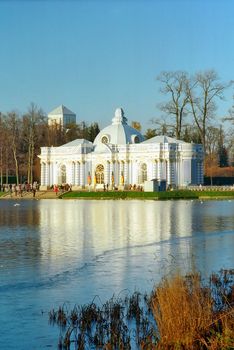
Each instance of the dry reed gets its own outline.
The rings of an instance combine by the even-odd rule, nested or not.
[[[157,349],[208,349],[212,350],[225,349],[234,349],[234,332],[233,323],[234,311],[233,306],[229,305],[218,312],[215,311],[215,303],[211,293],[212,288],[203,287],[201,282],[200,275],[196,273],[186,277],[177,275],[170,279],[164,279],[160,285],[155,290],[151,298],[153,316],[155,317],[160,340],[157,345]]]
[[[144,296],[137,292],[122,299],[113,297],[103,305],[97,306],[94,301],[90,304],[76,307],[70,311],[64,306],[55,311],[51,311],[49,316],[51,324],[56,324],[60,327],[59,349],[70,350],[68,349],[85,350],[97,349],[102,350],[129,350],[133,349],[148,350],[234,350],[234,270],[223,270],[218,274],[212,274],[208,286],[203,286],[199,273],[194,273],[188,276],[177,275],[169,279],[164,279],[158,287],[153,290],[151,296],[145,294]]]

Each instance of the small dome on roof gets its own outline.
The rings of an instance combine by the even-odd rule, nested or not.
[[[96,137],[94,141],[94,145],[100,144],[100,143],[121,145],[138,143],[144,141],[144,138],[140,132],[127,124],[127,119],[124,115],[124,112],[122,108],[117,108],[115,112],[115,114],[112,120],[112,124],[106,127],[102,130],[100,132]]]

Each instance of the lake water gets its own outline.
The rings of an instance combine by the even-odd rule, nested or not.
[[[184,272],[197,268],[205,278],[213,271],[217,271],[221,268],[234,268],[234,200],[216,201],[132,201],[58,200],[24,201],[0,200],[0,350],[15,349],[19,350],[36,349],[57,349],[58,329],[48,324],[48,311],[66,302],[71,305],[90,302],[96,294],[103,302],[114,294],[130,292],[135,290],[150,291],[162,276],[178,269]]]

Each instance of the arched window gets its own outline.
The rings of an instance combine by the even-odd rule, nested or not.
[[[140,168],[139,177],[139,183],[145,183],[143,182],[147,181],[147,165],[148,164],[145,163],[141,164]]]
[[[105,144],[107,144],[109,141],[109,139],[106,135],[102,137],[101,142]]]
[[[138,136],[135,136],[134,141],[135,143],[139,143],[140,141]]]
[[[100,165],[97,165],[95,173],[96,179],[96,184],[104,184],[104,166],[102,164],[98,164]]]
[[[66,167],[65,165],[61,165],[59,169],[58,183],[61,184],[67,183],[66,182]]]
[[[132,143],[139,143],[140,141],[139,136],[137,135],[132,135],[131,137]]]

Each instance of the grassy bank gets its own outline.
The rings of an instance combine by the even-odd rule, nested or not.
[[[60,198],[69,199],[130,199],[151,199],[155,200],[160,199],[192,199],[207,198],[214,199],[230,198],[234,199],[234,191],[202,191],[180,190],[173,190],[175,191],[155,192],[149,192],[127,191],[105,191],[107,192],[102,191],[98,192],[78,191],[73,191],[60,195]]]
[[[72,348],[86,350],[90,349],[119,350],[137,349],[142,350],[165,350],[169,349],[184,350],[227,350],[234,349],[234,270],[224,270],[217,274],[213,274],[208,284],[204,286],[198,273],[186,276],[177,275],[169,279],[163,279],[159,286],[154,289],[150,295],[136,292],[129,296],[112,298],[102,305],[98,297],[87,305],[76,306],[71,311],[64,306],[60,307],[58,311],[52,310],[49,314],[49,320],[54,325],[58,325],[60,329],[59,348],[69,350],[72,343]]]

